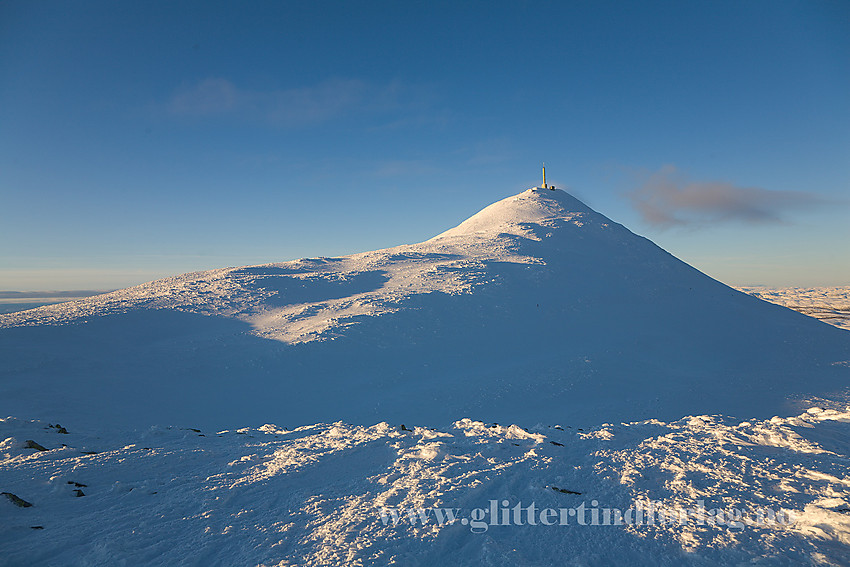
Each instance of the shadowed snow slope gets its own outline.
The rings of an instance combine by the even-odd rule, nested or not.
[[[0,316],[0,415],[25,415],[37,419],[141,426],[156,422],[191,426],[226,427],[273,422],[288,426],[342,420],[359,425],[383,421],[444,425],[464,416],[504,422],[588,424],[654,418],[672,420],[694,413],[764,418],[793,411],[795,402],[808,396],[839,396],[850,384],[850,333],[739,292],[708,277],[563,192],[533,189],[493,204],[456,227],[426,242],[338,258],[319,258],[182,275],[91,298]]]

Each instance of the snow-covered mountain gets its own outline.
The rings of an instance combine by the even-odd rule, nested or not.
[[[426,242],[336,258],[320,258],[186,274],[87,299],[0,316],[0,414],[93,425],[147,426],[153,423],[225,428],[272,422],[289,427],[340,420],[365,426],[379,422],[448,425],[462,417],[521,424],[554,423],[578,425],[719,413],[743,418],[793,414],[802,398],[841,394],[850,384],[850,333],[737,291],[715,281],[561,191],[535,188],[491,205],[458,226]]]

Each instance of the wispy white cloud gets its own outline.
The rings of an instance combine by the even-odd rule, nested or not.
[[[422,160],[392,160],[381,163],[374,172],[375,177],[396,177],[401,176],[410,177],[435,173],[440,169],[428,161]]]
[[[312,86],[270,91],[261,91],[240,88],[228,80],[220,78],[212,78],[177,90],[167,106],[172,114],[194,116],[235,115],[245,116],[280,126],[290,126],[321,122],[362,104],[370,88],[360,80],[329,80]]]
[[[208,79],[197,84],[180,88],[174,95],[168,104],[168,108],[173,114],[190,115],[203,115],[227,113],[232,111],[245,102],[246,93],[238,89],[230,82],[224,79]]]
[[[287,127],[314,124],[355,112],[392,113],[421,107],[422,103],[412,94],[416,89],[405,88],[396,82],[383,85],[372,84],[356,79],[329,79],[314,85],[278,90],[255,90],[243,88],[224,78],[211,78],[179,88],[167,103],[167,110],[173,115],[202,117],[231,116],[249,119],[273,126]]]
[[[517,151],[508,137],[503,136],[481,140],[472,145],[460,149],[457,153],[466,157],[467,164],[471,166],[484,166],[506,162],[516,157]]]
[[[786,221],[786,214],[826,204],[827,200],[815,194],[805,192],[772,190],[755,187],[743,187],[722,181],[692,181],[670,164],[646,176],[640,186],[626,195],[647,223],[662,228],[677,226],[692,226],[697,227],[720,223],[734,222],[750,224],[778,223]]]

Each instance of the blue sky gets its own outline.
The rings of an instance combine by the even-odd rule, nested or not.
[[[0,289],[111,289],[193,270],[350,253],[424,240],[454,225],[490,203],[539,183],[540,162],[546,161],[549,180],[717,279],[735,285],[850,285],[850,3],[841,1],[657,2],[172,2],[4,1],[0,7]]]

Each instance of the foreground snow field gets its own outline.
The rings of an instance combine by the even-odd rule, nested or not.
[[[0,451],[0,566],[341,565],[849,565],[850,552],[850,334],[846,323],[848,288],[736,291],[699,272],[562,192],[534,189],[496,203],[428,242],[338,258],[322,258],[188,274],[78,301],[0,316],[0,416]],[[831,326],[780,305],[818,315]]]
[[[289,430],[272,425],[213,433],[157,426],[134,434],[105,429],[59,433],[55,425],[8,418],[0,421],[0,488],[33,505],[23,508],[0,496],[0,565],[564,565],[848,565],[850,555],[850,411],[813,408],[801,416],[739,423],[717,416],[694,416],[666,424],[656,420],[599,427],[586,431],[542,425],[526,428],[462,420],[445,429],[381,423],[370,427],[323,423]],[[612,510],[622,511],[634,525],[614,525]],[[45,447],[45,451],[25,447],[29,439]],[[445,508],[457,516],[449,525]]]

